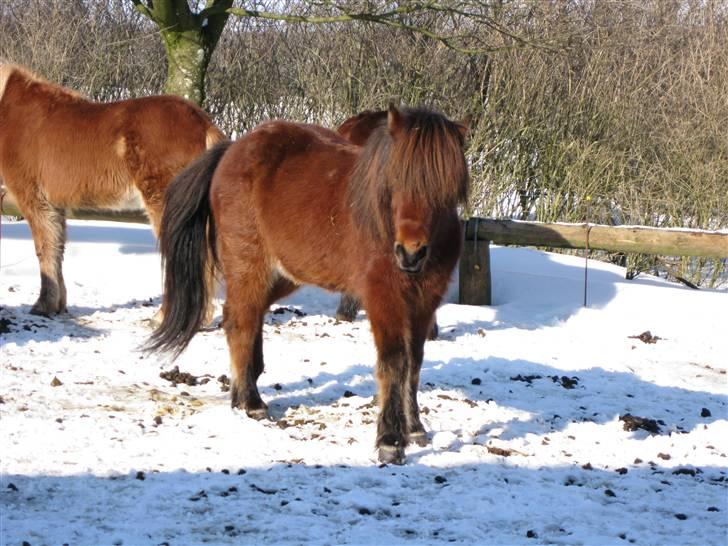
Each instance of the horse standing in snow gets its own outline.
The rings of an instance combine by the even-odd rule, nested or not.
[[[271,304],[306,283],[359,297],[367,311],[378,355],[376,374],[378,381],[380,409],[376,442],[380,461],[402,464],[407,442],[426,443],[426,433],[419,416],[417,396],[425,339],[461,251],[461,227],[456,207],[467,200],[468,172],[463,150],[466,127],[426,109],[398,109],[390,105],[386,123],[375,130],[363,147],[354,145],[332,131],[315,126],[279,121],[265,122],[235,142],[219,143],[176,177],[167,191],[160,233],[160,248],[164,264],[163,321],[149,341],[146,349],[181,352],[200,328],[207,303],[210,261],[222,270],[227,290],[223,319],[232,367],[231,403],[256,419],[267,417],[267,408],[255,384],[263,369],[263,317]]]
[[[40,266],[41,284],[40,295],[30,311],[34,314],[49,315],[66,311],[66,291],[62,270],[62,264],[66,234],[65,210],[74,208],[119,209],[144,206],[156,234],[162,217],[163,194],[172,178],[205,150],[224,138],[202,110],[188,101],[174,96],[157,96],[106,103],[91,102],[71,91],[43,80],[18,65],[0,64],[0,177],[16,201],[31,229]]]

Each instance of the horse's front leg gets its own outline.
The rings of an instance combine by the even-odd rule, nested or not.
[[[405,409],[408,405],[407,370],[407,358],[404,341],[400,338],[389,342],[378,348],[378,358],[376,374],[379,386],[380,412],[378,422],[376,445],[378,449],[378,458],[382,463],[404,464],[405,458],[404,452],[407,442],[408,424]]]
[[[378,422],[376,445],[379,459],[382,463],[404,464],[405,458],[404,452],[407,442],[408,429],[406,411],[408,405],[409,390],[407,384],[408,353],[404,334],[405,330],[404,317],[398,311],[397,306],[390,300],[377,305],[368,304],[367,309],[378,354],[376,373],[378,384],[380,411]]]
[[[428,442],[427,434],[424,426],[421,421],[417,396],[419,388],[421,367],[423,362],[425,338],[431,330],[431,325],[434,320],[434,313],[433,320],[421,319],[419,323],[413,320],[409,344],[409,355],[407,375],[407,386],[409,393],[406,406],[407,426],[407,439],[409,443],[414,443],[420,446],[425,446]]]
[[[342,293],[339,304],[336,311],[336,319],[342,321],[352,322],[355,320],[361,305],[360,301],[356,297],[346,293]]]
[[[420,300],[418,304],[412,306],[409,322],[410,327],[409,344],[408,376],[407,378],[409,393],[407,400],[406,412],[408,425],[408,442],[423,446],[427,445],[428,441],[426,430],[420,419],[419,405],[417,399],[420,381],[420,373],[424,356],[424,348],[426,339],[432,339],[432,332],[437,329],[436,312],[440,299],[436,295],[444,291],[445,285],[436,290],[424,290],[419,293],[419,298],[413,298],[413,301]]]

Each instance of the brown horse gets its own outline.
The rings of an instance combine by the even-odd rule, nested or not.
[[[417,394],[425,339],[457,261],[461,246],[461,229],[456,207],[467,199],[468,172],[463,152],[465,126],[425,109],[400,109],[390,106],[386,124],[375,130],[363,148],[353,145],[334,132],[310,125],[274,121],[262,124],[235,142],[219,143],[179,175],[167,190],[159,244],[165,265],[164,320],[148,342],[147,350],[183,351],[201,325],[209,291],[206,286],[210,256],[221,269],[228,289],[222,319],[230,351],[232,374],[232,406],[244,409],[249,417],[264,418],[268,412],[255,384],[263,369],[262,325],[268,305],[305,283],[351,294],[362,300],[368,314],[378,354],[377,371],[380,411],[376,444],[383,462],[402,463],[407,442],[426,443],[426,434],[419,417]]]
[[[364,146],[371,135],[375,130],[386,122],[387,118],[387,110],[380,111],[364,111],[345,120],[335,131],[354,144],[360,146]],[[355,297],[349,294],[342,294],[336,313],[337,320],[348,321],[354,321],[361,307],[361,302]],[[428,334],[428,338],[433,340],[437,338],[439,329],[436,321],[433,321],[432,328]]]
[[[107,103],[91,102],[66,89],[43,80],[18,65],[0,64],[0,176],[26,218],[31,230],[40,266],[41,291],[30,313],[44,315],[63,312],[66,308],[66,290],[61,270],[66,236],[65,209],[84,208],[114,209],[144,206],[156,234],[162,217],[163,194],[171,179],[195,158],[224,137],[200,108],[183,99],[170,96],[158,96]]]

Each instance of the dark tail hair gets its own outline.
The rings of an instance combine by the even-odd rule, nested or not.
[[[159,242],[164,274],[164,289],[162,305],[163,319],[142,349],[148,352],[155,351],[171,352],[176,357],[184,350],[202,325],[209,303],[209,292],[207,283],[213,281],[213,275],[209,274],[217,263],[215,244],[215,227],[211,212],[209,193],[212,178],[219,161],[233,142],[223,140],[212,147],[176,176],[165,192],[164,207],[159,236]]]

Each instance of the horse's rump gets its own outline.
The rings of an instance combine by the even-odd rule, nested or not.
[[[380,111],[365,111],[358,114],[347,119],[337,128],[337,132],[352,143],[359,146],[364,146],[372,133],[378,128],[385,124],[387,117],[387,110]]]

